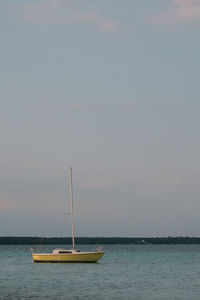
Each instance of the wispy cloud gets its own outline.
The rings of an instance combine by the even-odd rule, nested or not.
[[[193,20],[200,19],[200,0],[173,0],[173,1],[176,6],[176,11],[179,18],[186,20]]]
[[[109,31],[115,31],[119,30],[122,26],[119,22],[113,21],[103,20],[101,19],[99,23],[99,27],[104,30]]]
[[[167,9],[165,12],[153,15],[149,18],[149,21],[163,25],[170,25],[182,22],[188,22],[193,23],[200,20],[200,0],[171,0]]]
[[[55,112],[55,109],[62,110],[70,111],[71,110],[80,110],[85,108],[85,106],[79,103],[70,103],[60,102],[62,101],[52,104],[54,103],[48,103],[47,101],[43,103],[41,103],[35,106],[35,110],[38,111],[45,111],[54,110]]]
[[[179,185],[180,185],[184,183],[183,180],[179,179],[177,179],[173,181],[172,184],[176,186]]]
[[[3,212],[10,211],[15,208],[15,203],[10,199],[4,195],[0,194],[0,212]]]
[[[99,105],[95,106],[95,109],[98,111],[102,111],[106,108],[105,107],[104,105]]]
[[[94,10],[89,7],[84,7],[83,3],[79,5],[70,0],[46,0],[42,2],[38,2],[16,3],[12,4],[13,12],[17,18],[23,21],[36,24],[72,24],[89,24],[95,26],[101,30],[110,31],[115,31],[121,28],[121,23],[111,19],[106,19]]]
[[[72,104],[67,104],[60,102],[57,104],[57,107],[62,109],[65,110],[78,110],[83,109],[84,106],[80,104],[76,103]]]
[[[134,104],[134,102],[133,101],[129,101],[125,104],[129,106],[135,105]]]

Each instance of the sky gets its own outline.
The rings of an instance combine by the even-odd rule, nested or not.
[[[69,211],[69,167],[73,167],[73,180],[75,236],[119,236],[123,237],[188,236],[200,236],[200,159],[200,120],[199,116],[200,72],[200,0],[18,0],[0,0],[0,236],[70,236],[71,230]]]

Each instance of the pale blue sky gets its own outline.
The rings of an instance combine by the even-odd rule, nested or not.
[[[67,167],[73,166],[75,221],[75,233],[80,236],[144,236],[199,235],[200,222],[199,213],[200,152],[199,85],[200,61],[200,0],[100,0],[31,0],[27,1],[1,0],[0,5],[0,158],[0,235],[20,235],[59,236],[70,235],[70,221],[66,211],[66,192],[69,187],[64,185],[68,179]]]

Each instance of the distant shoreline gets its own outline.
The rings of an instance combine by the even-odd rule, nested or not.
[[[149,244],[156,245],[168,244],[175,245],[184,245],[188,244],[192,245],[196,245],[200,244],[200,237],[147,237],[149,238],[143,237],[136,237],[138,238],[132,237],[75,237],[75,242],[77,245],[84,244],[113,245],[117,244],[126,245],[132,244],[139,245]],[[0,238],[0,245],[37,245],[41,244],[43,245],[64,244],[71,244],[71,238],[69,237],[66,238],[62,237],[21,237],[5,236]]]

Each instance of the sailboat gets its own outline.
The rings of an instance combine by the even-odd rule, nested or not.
[[[68,263],[72,262],[83,263],[95,263],[103,256],[104,252],[103,252],[101,247],[98,248],[94,251],[87,251],[89,252],[82,251],[75,249],[74,236],[74,223],[73,204],[73,200],[72,181],[72,169],[70,166],[70,198],[71,210],[70,215],[71,213],[72,233],[72,249],[54,249],[52,253],[36,253],[32,251],[33,262],[57,262]]]

